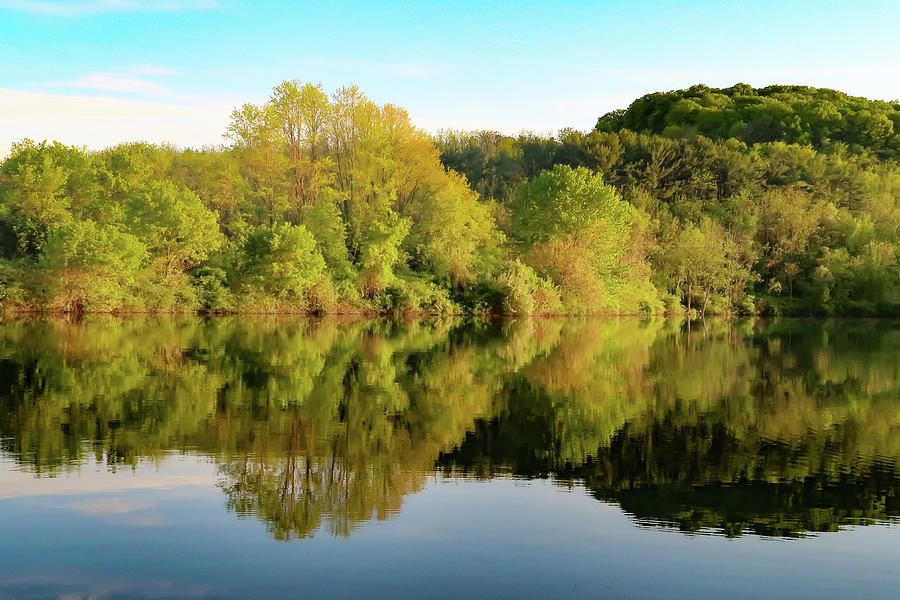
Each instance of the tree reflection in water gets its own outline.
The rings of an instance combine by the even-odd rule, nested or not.
[[[321,531],[348,536],[360,523],[397,514],[406,496],[419,490],[435,475],[552,477],[562,484],[581,482],[600,500],[617,503],[640,524],[733,535],[747,532],[787,536],[883,521],[900,514],[897,457],[900,452],[900,326],[886,321],[709,321],[705,323],[628,319],[556,319],[509,322],[323,320],[171,317],[89,318],[78,321],[25,318],[0,325],[0,435],[3,452],[40,477],[74,469],[91,454],[114,470],[156,460],[172,450],[212,457],[219,465],[220,483],[230,511],[262,520],[276,539],[307,537]]]

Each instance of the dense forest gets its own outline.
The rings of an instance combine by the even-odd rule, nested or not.
[[[130,142],[95,153],[57,143],[20,142],[0,166],[0,301],[7,311],[111,311],[552,314],[629,313],[900,314],[900,271],[897,238],[900,227],[900,105],[849,96],[837,91],[796,86],[710,88],[703,86],[641,97],[626,109],[602,115],[591,132],[563,130],[556,136],[447,131],[431,136],[413,126],[403,108],[375,104],[352,86],[328,95],[321,87],[290,80],[276,87],[267,103],[236,108],[227,127],[228,146],[195,150]]]

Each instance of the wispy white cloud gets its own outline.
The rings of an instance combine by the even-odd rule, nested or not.
[[[174,75],[175,71],[167,67],[148,65],[138,65],[127,69],[129,72],[142,75],[157,76],[165,76]]]
[[[416,78],[426,78],[432,74],[431,69],[420,65],[412,64],[398,64],[376,63],[375,64],[363,65],[363,68],[368,68],[375,72],[403,77]]]
[[[166,87],[158,83],[143,80],[111,72],[99,72],[88,74],[68,83],[69,86],[96,90],[135,93],[149,93],[158,95],[166,92]]]
[[[199,99],[189,102],[168,101],[159,103],[112,97],[88,97],[15,91],[0,89],[0,159],[8,153],[13,142],[26,138],[37,140],[55,140],[68,144],[100,149],[126,141],[146,141],[158,143],[172,143],[182,146],[198,146],[221,143],[232,105],[225,102]]]
[[[342,71],[357,75],[364,72],[414,79],[423,79],[431,77],[440,70],[432,66],[414,63],[359,61],[312,59],[310,64],[320,68]]]
[[[151,66],[145,66],[132,67],[117,71],[103,71],[88,73],[73,80],[47,83],[41,86],[47,89],[59,90],[82,89],[126,94],[143,99],[172,101],[204,104],[205,98],[180,93],[152,79],[174,74],[172,70],[165,67]]]
[[[77,16],[91,14],[115,12],[152,12],[190,10],[205,10],[217,8],[219,4],[214,0],[93,0],[77,1],[55,0],[0,0],[0,9],[17,11],[54,16]]]

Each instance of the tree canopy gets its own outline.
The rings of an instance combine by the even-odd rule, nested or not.
[[[625,109],[601,116],[594,131],[561,130],[556,136],[445,131],[433,137],[412,125],[402,107],[375,104],[354,86],[327,93],[321,86],[285,80],[264,104],[236,107],[225,132],[228,145],[194,150],[131,142],[100,151],[24,139],[0,165],[0,301],[4,310],[99,311],[426,313],[625,313],[900,314],[900,172],[897,165],[899,104],[857,98],[831,90],[794,86],[710,88],[704,86],[644,96]]]

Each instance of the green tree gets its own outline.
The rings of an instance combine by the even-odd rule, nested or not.
[[[303,225],[296,226],[286,223],[277,223],[273,226],[257,228],[249,235],[244,246],[244,259],[241,265],[241,272],[236,275],[243,286],[266,293],[277,299],[292,302],[302,302],[305,292],[323,276],[325,269],[325,262],[312,236]]]
[[[679,231],[675,238],[660,250],[658,261],[662,271],[668,275],[670,284],[681,298],[688,313],[695,311],[704,316],[711,302],[718,304],[719,312],[734,311],[735,300],[742,296],[744,287],[750,277],[749,267],[742,263],[738,246],[723,228],[706,218],[697,226],[689,224]]]
[[[156,267],[165,276],[184,271],[203,263],[209,255],[222,247],[224,239],[219,229],[217,214],[205,207],[198,196],[186,188],[169,182],[149,181],[144,189],[127,198],[126,218],[129,229],[145,244],[152,257]]]
[[[617,191],[587,169],[558,165],[518,188],[510,206],[513,235],[524,245],[526,262],[542,274],[548,275],[560,289],[564,303],[575,312],[616,312],[621,310],[635,312],[642,310],[640,306],[619,306],[624,281],[619,267],[628,250],[637,213],[632,205],[622,200]]]
[[[131,302],[131,287],[134,283],[136,274],[143,265],[147,255],[144,245],[133,235],[119,231],[115,226],[99,225],[91,221],[78,221],[67,225],[57,226],[50,230],[41,255],[37,263],[34,285],[48,308],[68,312],[77,312],[87,310],[112,310],[126,306]]]

